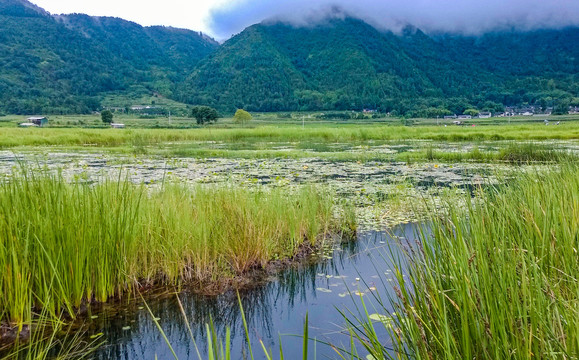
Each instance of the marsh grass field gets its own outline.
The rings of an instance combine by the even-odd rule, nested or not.
[[[429,225],[417,244],[399,243],[407,253],[401,260],[394,282],[380,281],[398,295],[372,295],[374,317],[364,307],[358,316],[344,311],[344,330],[364,353],[341,352],[345,359],[418,359],[579,358],[578,304],[579,180],[579,122],[566,118],[559,126],[535,122],[462,126],[401,126],[393,122],[339,123],[281,123],[258,117],[248,128],[226,122],[216,127],[182,129],[0,128],[0,221],[0,269],[0,317],[3,328],[29,329],[41,316],[54,322],[75,323],[81,308],[112,299],[129,299],[155,285],[175,289],[188,285],[208,294],[247,283],[243,276],[276,262],[317,251],[332,235],[383,229],[416,220]],[[235,352],[220,356],[222,338],[208,327],[207,333],[213,358],[236,359]]]
[[[322,123],[302,128],[298,125],[272,124],[247,128],[237,126],[232,128],[213,126],[191,129],[145,129],[141,128],[127,129],[37,128],[28,129],[9,127],[3,128],[0,137],[0,148],[8,148],[22,146],[98,146],[102,147],[129,146],[139,141],[149,145],[156,145],[168,142],[188,142],[216,141],[229,143],[234,142],[295,142],[302,141],[326,143],[339,143],[371,141],[422,140],[455,141],[520,140],[570,140],[579,138],[579,121],[570,121],[559,125],[545,126],[541,123],[530,123],[511,125],[465,126],[402,126],[394,124],[373,123],[369,124],[344,124]]]
[[[572,159],[577,153],[579,137],[579,121],[565,120],[561,125],[546,126],[541,122],[525,122],[521,124],[497,124],[470,126],[401,126],[396,123],[371,122],[360,124],[352,123],[338,124],[331,122],[318,122],[305,127],[281,121],[269,121],[246,128],[236,124],[189,129],[149,129],[145,128],[123,129],[43,128],[26,129],[9,127],[2,128],[0,132],[0,149],[19,152],[36,151],[40,148],[48,148],[52,151],[97,152],[159,156],[167,158],[218,158],[271,159],[282,158],[293,159],[314,158],[340,162],[357,161],[413,162],[417,161],[476,162],[511,162],[526,163],[534,161],[542,162]]]

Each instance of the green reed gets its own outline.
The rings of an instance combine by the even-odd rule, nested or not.
[[[336,216],[336,203],[332,194],[310,187],[304,187],[290,193],[279,190],[253,190],[223,186],[193,186],[167,184],[153,189],[124,180],[89,184],[77,182],[69,183],[60,175],[35,175],[27,172],[0,185],[0,309],[1,321],[21,325],[32,320],[34,309],[42,309],[55,319],[65,312],[73,317],[80,304],[105,301],[110,297],[123,295],[150,284],[177,285],[187,282],[202,287],[218,288],[232,278],[254,268],[265,266],[269,261],[293,256],[303,244],[313,245],[328,233],[353,224],[352,215]]]
[[[397,358],[411,359],[579,359],[579,165],[574,162],[546,172],[521,174],[517,180],[509,182],[505,188],[480,191],[478,199],[467,199],[467,210],[449,203],[448,213],[433,215],[429,230],[423,233],[423,242],[408,249],[409,267],[405,278],[401,271],[397,272],[398,298],[394,300],[399,316],[395,317],[391,333],[398,352]]]
[[[515,143],[503,143],[498,150],[489,150],[485,151],[475,147],[468,151],[440,151],[431,146],[423,150],[396,154],[395,158],[402,161],[412,162],[417,161],[463,162],[468,161],[482,163],[499,162],[503,162],[519,164],[533,163],[535,162],[550,163],[578,161],[579,157],[576,153],[556,148],[554,146],[531,142]]]

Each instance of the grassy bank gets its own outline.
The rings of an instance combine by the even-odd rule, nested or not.
[[[545,173],[525,174],[502,190],[489,190],[482,194],[482,202],[471,202],[467,212],[450,206],[449,214],[433,219],[432,234],[422,246],[415,247],[408,253],[411,265],[407,278],[398,273],[399,290],[398,313],[407,315],[394,318],[399,331],[393,332],[402,358],[435,359],[530,359],[534,358],[575,359],[579,358],[579,248],[579,165],[573,164]],[[381,358],[379,347],[375,347],[376,358]]]
[[[226,187],[192,187],[170,184],[154,190],[132,184],[128,181],[106,182],[96,185],[65,182],[59,175],[34,177],[29,174],[0,185],[0,270],[0,314],[2,320],[20,324],[30,320],[34,308],[40,308],[56,317],[63,311],[73,314],[81,304],[93,301],[105,301],[112,296],[119,296],[140,286],[158,282],[175,285],[185,281],[205,285],[219,284],[254,267],[260,267],[272,260],[291,257],[304,242],[315,243],[327,232],[352,223],[352,219],[345,216],[335,219],[336,206],[331,194],[311,188],[303,188],[290,195],[279,190],[257,191]]]
[[[157,129],[64,129],[38,128],[32,129],[12,128],[4,128],[0,133],[0,148],[9,148],[25,146],[96,146],[100,147],[141,146],[157,145],[162,143],[217,141],[224,142],[320,142],[325,143],[406,140],[471,141],[500,140],[536,140],[559,139],[579,139],[579,122],[571,122],[558,126],[546,126],[538,124],[469,127],[455,126],[446,127],[434,126],[405,127],[379,124],[367,125],[316,126],[303,128],[296,126],[282,127],[270,126],[242,129],[208,128],[179,130]]]

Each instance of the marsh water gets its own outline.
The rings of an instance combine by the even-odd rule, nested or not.
[[[279,353],[279,344],[281,340],[285,358],[290,359],[301,358],[305,317],[309,315],[309,337],[320,341],[310,341],[309,348],[310,358],[337,358],[337,352],[322,342],[329,342],[349,348],[349,337],[345,320],[340,311],[347,313],[350,317],[359,316],[363,299],[370,313],[385,315],[391,310],[388,298],[395,295],[393,287],[392,259],[400,255],[399,243],[414,242],[419,230],[414,224],[402,224],[388,231],[361,231],[354,240],[337,243],[320,254],[314,256],[307,262],[284,270],[249,289],[240,292],[240,298],[248,325],[251,344],[256,359],[265,359],[260,341],[275,354]],[[248,359],[246,336],[236,293],[232,292],[214,297],[204,297],[185,291],[178,294],[183,307],[183,312],[175,294],[165,294],[145,298],[146,302],[162,328],[179,359],[190,359],[207,358],[206,324],[213,322],[218,335],[224,340],[227,326],[231,331],[232,359]],[[170,359],[174,356],[142,300],[104,306],[93,311],[91,318],[87,320],[87,337],[101,333],[106,342],[91,358],[98,359]],[[388,347],[388,336],[385,327],[378,325],[377,329],[382,336],[384,346]],[[194,342],[186,325],[184,314],[188,320],[193,334]],[[359,347],[359,355],[364,358],[367,354]],[[380,299],[385,308],[379,305]]]

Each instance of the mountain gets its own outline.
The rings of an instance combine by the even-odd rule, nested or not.
[[[551,106],[559,99],[568,100],[579,97],[579,47],[575,46],[579,36],[579,29],[543,30],[525,33],[513,32],[490,33],[479,37],[440,34],[430,35],[409,27],[402,34],[380,31],[356,18],[328,19],[319,25],[298,28],[282,23],[264,23],[252,26],[226,42],[214,53],[202,61],[197,68],[175,93],[176,98],[189,103],[208,104],[227,111],[242,107],[251,111],[302,110],[349,110],[371,108],[407,114],[414,112],[441,109],[445,112],[460,113],[469,107],[499,109],[506,105],[547,101]]]
[[[145,27],[121,19],[74,14],[70,15],[54,16],[24,0],[0,0],[0,101],[0,112],[19,113],[83,113],[99,109],[102,95],[112,93],[135,94],[157,92],[170,97],[174,83],[188,75],[200,60],[219,46],[214,40],[194,31],[162,27]]]
[[[195,65],[203,58],[213,51],[219,45],[216,41],[201,34],[193,31],[160,26],[146,27],[122,19],[109,17],[94,17],[82,14],[56,15],[57,20],[71,30],[97,42],[137,69],[146,71],[153,67],[165,68],[181,74],[191,72]]]
[[[309,110],[326,108],[348,108],[375,105],[385,98],[395,98],[411,93],[418,96],[423,89],[433,86],[424,78],[410,59],[392,42],[375,29],[358,19],[334,20],[312,28],[297,28],[283,24],[268,25],[262,24],[253,25],[228,41],[216,52],[202,62],[177,94],[178,98],[189,103],[207,103],[213,106],[233,108],[243,106],[251,110],[271,111],[293,109]]]
[[[474,36],[446,34],[428,34],[409,26],[400,33],[381,31],[354,17],[331,18],[302,28],[277,22],[265,22],[251,26],[221,45],[201,33],[167,27],[145,27],[122,19],[75,14],[54,16],[25,0],[0,0],[0,113],[84,113],[100,109],[103,99],[119,98],[121,103],[153,94],[194,105],[209,105],[228,113],[240,107],[250,111],[344,110],[374,109],[409,116],[440,116],[451,113],[461,113],[470,108],[500,111],[506,106],[527,104],[564,110],[569,105],[579,105],[579,28],[525,32],[506,31]]]

